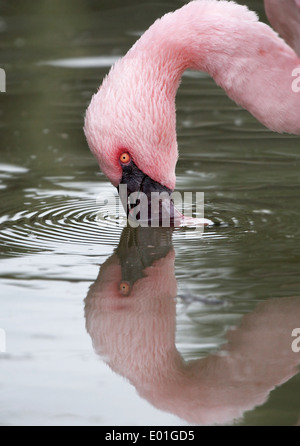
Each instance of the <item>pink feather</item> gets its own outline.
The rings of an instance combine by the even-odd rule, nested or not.
[[[101,168],[113,184],[117,186],[121,180],[122,172],[118,156],[126,149],[140,169],[154,180],[172,189],[176,186],[175,168],[178,155],[176,133],[175,97],[183,72],[188,68],[205,71],[213,77],[216,83],[222,87],[230,98],[245,108],[272,131],[300,134],[300,94],[292,90],[293,71],[300,66],[300,60],[294,50],[289,46],[266,24],[259,22],[255,13],[231,1],[195,0],[172,13],[167,14],[153,24],[122,59],[114,65],[99,90],[93,97],[86,113],[84,129],[88,143]]]

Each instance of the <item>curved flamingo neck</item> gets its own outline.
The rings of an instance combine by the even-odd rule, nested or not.
[[[176,182],[175,169],[178,156],[176,129],[175,97],[183,72],[188,68],[204,71],[210,74],[218,85],[222,87],[230,98],[246,109],[268,128],[277,132],[300,134],[300,58],[268,25],[259,22],[255,13],[231,1],[199,0],[189,3],[172,13],[167,14],[153,24],[136,43],[128,53],[114,65],[98,91],[93,97],[86,113],[85,122],[85,133],[90,147],[97,159],[102,170],[116,187],[122,179],[122,171],[119,161],[120,150],[126,148],[138,168],[155,181],[173,190]]]
[[[229,2],[204,0],[191,2],[173,13],[166,14],[152,25],[125,56],[124,62],[133,59],[140,61],[140,75],[145,77],[145,89],[155,82],[157,87],[164,89],[170,98],[174,98],[183,72],[188,68],[208,72],[226,92],[229,97],[249,111],[266,126],[277,132],[300,133],[300,94],[292,90],[295,69],[300,66],[300,60],[294,51],[268,26],[258,21],[256,15],[245,7]]]

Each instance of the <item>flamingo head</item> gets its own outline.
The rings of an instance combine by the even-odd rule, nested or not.
[[[137,58],[126,56],[115,64],[97,92],[93,97],[86,113],[84,130],[90,148],[97,160],[101,169],[114,186],[119,188],[121,184],[126,185],[128,194],[135,192],[143,192],[149,197],[152,192],[167,192],[171,194],[175,186],[175,168],[178,156],[176,134],[175,102],[168,88],[164,88],[164,81],[160,78],[158,70]]]

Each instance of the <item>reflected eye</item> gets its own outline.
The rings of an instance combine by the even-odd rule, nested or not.
[[[122,164],[128,164],[131,160],[131,159],[130,155],[126,152],[125,152],[121,154],[119,159]]]
[[[119,286],[120,293],[125,296],[128,296],[130,292],[130,285],[129,283],[124,281],[125,282],[121,282]]]

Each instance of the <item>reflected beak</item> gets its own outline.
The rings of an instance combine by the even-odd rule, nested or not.
[[[137,225],[146,226],[150,225],[155,227],[159,226],[170,227],[176,226],[176,219],[180,214],[176,210],[172,199],[171,198],[172,190],[160,184],[141,171],[132,160],[127,164],[122,166],[122,180],[117,188],[128,219],[133,223],[136,221]]]

